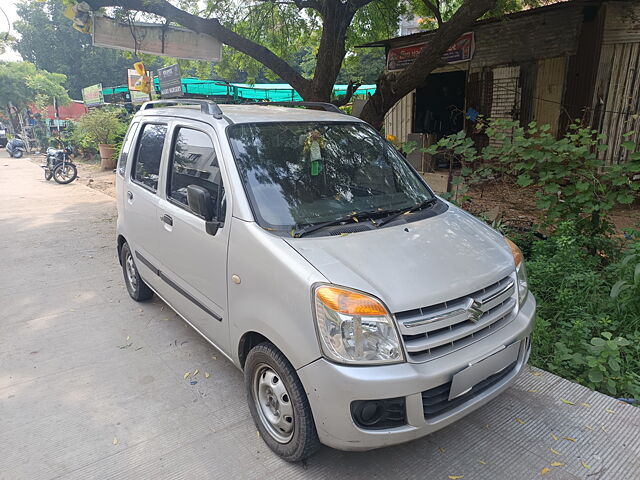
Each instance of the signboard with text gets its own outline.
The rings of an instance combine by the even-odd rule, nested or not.
[[[82,89],[82,95],[84,104],[88,107],[92,107],[104,104],[104,99],[102,90],[102,84],[100,83]]]
[[[131,103],[136,104],[141,104],[150,100],[150,96],[147,93],[134,90],[130,90],[130,93]]]
[[[459,37],[454,43],[442,56],[443,61],[449,64],[459,63],[471,60],[473,56],[475,48],[474,32],[467,32]],[[387,71],[393,71],[402,70],[410,66],[424,48],[426,43],[394,48],[390,49],[387,58]]]
[[[135,69],[128,69],[128,87],[130,91],[144,92],[144,94],[148,96],[150,85],[144,80],[147,79],[148,81],[148,77],[144,77],[138,73]]]
[[[180,68],[178,64],[175,64],[165,68],[158,69],[158,76],[161,98],[173,98],[182,96],[183,94]]]
[[[220,62],[222,53],[222,43],[216,38],[210,35],[194,32],[181,27],[168,26],[162,23],[123,22],[115,19],[100,15],[94,14],[93,21],[92,36],[93,46],[107,47],[140,53],[144,53],[191,60],[203,60],[213,62]]]

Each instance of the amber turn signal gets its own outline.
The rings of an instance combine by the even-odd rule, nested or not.
[[[515,265],[518,266],[522,263],[523,259],[523,255],[521,251],[517,245],[512,241],[509,238],[505,237],[506,242],[509,247],[510,247],[513,257],[514,257]]]
[[[342,314],[358,316],[382,316],[387,315],[387,311],[383,305],[375,299],[363,294],[339,288],[326,286],[322,286],[316,290],[316,295],[321,302],[330,309]]]

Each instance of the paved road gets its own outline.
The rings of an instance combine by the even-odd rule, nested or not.
[[[185,325],[159,300],[141,306],[128,299],[114,252],[115,201],[78,183],[66,186],[44,181],[40,169],[30,161],[9,159],[0,151],[0,292],[0,479],[111,479],[275,478],[428,479],[536,479],[547,466],[546,479],[640,479],[640,410],[543,372],[527,369],[516,385],[496,400],[451,427],[410,444],[364,453],[347,453],[324,448],[305,465],[289,465],[273,455],[258,437],[246,406],[241,373]],[[199,369],[194,386],[182,375]]]

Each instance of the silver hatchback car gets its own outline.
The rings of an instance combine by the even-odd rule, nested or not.
[[[275,453],[292,462],[311,455],[321,443],[342,450],[366,450],[413,440],[444,427],[488,402],[511,384],[527,362],[536,304],[528,289],[522,254],[512,242],[469,214],[436,196],[399,153],[368,125],[325,104],[259,105],[219,105],[204,100],[148,102],[132,120],[117,167],[117,249],[129,295],[138,302],[157,295],[244,372],[248,406],[263,439]]]

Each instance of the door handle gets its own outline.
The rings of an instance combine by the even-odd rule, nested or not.
[[[167,214],[164,214],[164,215],[160,217],[161,221],[162,221],[168,225],[171,226],[173,226],[173,221],[172,217]]]
[[[128,199],[131,200],[133,199],[133,193],[130,191],[128,191],[127,194]]]

